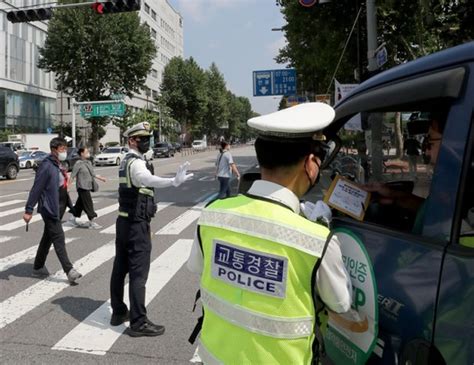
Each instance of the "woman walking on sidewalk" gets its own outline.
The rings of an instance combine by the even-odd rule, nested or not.
[[[230,148],[230,144],[222,140],[220,151],[216,161],[216,175],[219,181],[220,186],[218,198],[222,199],[230,196],[230,182],[233,172],[240,180],[240,174],[233,160],[231,153],[229,152]]]
[[[76,220],[76,218],[80,218],[83,210],[86,213],[89,220],[86,224],[81,226],[93,229],[98,229],[102,227],[92,220],[97,217],[96,211],[95,213],[91,195],[91,191],[94,192],[98,191],[98,185],[95,179],[106,182],[106,178],[95,174],[90,158],[90,153],[88,149],[84,147],[82,147],[78,150],[81,160],[77,161],[72,171],[69,184],[72,184],[73,180],[76,179],[76,184],[78,195],[77,201],[72,211],[73,216],[70,219],[70,223],[76,226],[80,225]]]

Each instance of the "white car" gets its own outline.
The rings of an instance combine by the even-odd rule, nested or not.
[[[42,151],[32,150],[34,151],[31,150],[27,151],[22,151],[18,153],[19,159],[18,158],[20,168],[32,168],[41,161],[48,156],[48,153]]]
[[[207,142],[203,140],[194,140],[192,144],[192,148],[196,150],[205,150],[207,147]]]
[[[120,147],[108,147],[104,149],[101,153],[95,156],[94,160],[95,166],[104,165],[120,165],[121,161],[125,158],[125,156],[128,151],[128,147]]]

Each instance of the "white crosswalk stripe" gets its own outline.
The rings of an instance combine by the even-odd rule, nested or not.
[[[13,205],[25,202],[25,200],[10,200],[12,201],[0,202],[0,207],[4,207],[6,206]]]
[[[90,315],[57,343],[53,346],[52,350],[62,350],[87,353],[97,355],[105,355],[127,327],[124,325],[113,327],[109,324],[112,311],[109,300]],[[146,305],[148,305],[151,301],[173,277],[185,262],[189,254],[193,240],[185,239],[181,239],[176,242],[154,261],[150,266],[149,279],[147,283]],[[128,284],[123,291],[128,294]],[[129,305],[127,295],[124,298],[127,305]]]
[[[209,197],[204,201],[194,206],[183,214],[178,217],[170,222],[165,226],[154,234],[158,235],[175,235],[179,234],[192,223],[199,218],[202,210],[209,200],[210,201],[217,195],[215,194]]]
[[[0,212],[0,217],[3,217],[22,212],[24,212],[24,207],[20,207],[20,208],[11,209],[6,211]]]
[[[16,320],[70,286],[63,271],[59,270],[53,275],[24,290],[0,303],[0,329]],[[73,264],[74,267],[85,276],[104,263],[113,257],[115,253],[115,248],[114,241],[111,241],[88,254]]]
[[[36,254],[37,250],[37,245],[30,247],[21,251],[15,253],[4,258],[0,259],[0,272],[6,271],[10,268],[18,265],[29,260],[34,258]],[[71,237],[73,238],[66,238],[65,242],[67,244],[74,241],[79,238]],[[50,251],[55,248],[51,245]]]
[[[118,208],[119,204],[117,203],[112,205],[111,205],[101,209],[97,210],[96,213],[98,216],[98,218],[102,217],[113,212],[118,211]],[[63,225],[63,229],[65,233],[77,227],[70,225],[69,226],[67,222]],[[84,221],[79,220],[76,222],[80,223],[84,223]]]
[[[105,234],[115,234],[116,232],[116,227],[115,223],[101,231],[100,232],[100,233]],[[161,211],[172,204],[171,202],[160,202],[158,205],[157,213]]]
[[[0,236],[0,243],[8,242],[8,241],[18,238],[17,236]]]

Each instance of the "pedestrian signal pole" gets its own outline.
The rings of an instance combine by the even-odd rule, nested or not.
[[[52,18],[56,9],[84,7],[91,7],[94,12],[101,15],[136,11],[140,10],[141,4],[141,0],[110,0],[106,1],[94,1],[79,3],[66,4],[40,8],[23,9],[7,12],[7,19],[13,23],[40,21],[48,20]]]

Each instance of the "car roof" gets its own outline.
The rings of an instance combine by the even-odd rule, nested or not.
[[[460,89],[465,75],[467,71],[462,69],[461,65],[474,61],[474,41],[429,55],[390,69],[374,76],[361,84],[348,95],[334,106],[336,113],[335,121],[324,130],[330,135],[339,129],[351,115],[364,110],[364,105],[370,104],[377,105],[376,99],[380,100],[384,97],[386,104],[389,97],[380,95],[380,98],[376,98],[374,94],[369,97],[364,97],[375,90],[390,85],[400,85],[406,80],[411,80],[414,92],[416,92],[417,85],[415,80],[420,79],[426,74],[424,88],[433,91],[433,99],[436,92],[432,86],[437,86],[440,92],[451,92],[453,97]],[[390,93],[392,104],[403,103],[403,99],[409,99],[409,95],[398,91],[398,97],[393,98],[394,92]],[[433,77],[429,80],[430,75],[440,74],[442,70],[451,70],[451,72],[437,79]],[[424,95],[419,94],[420,99]]]

